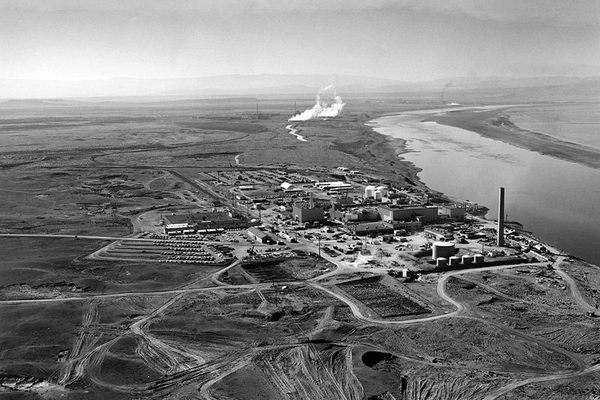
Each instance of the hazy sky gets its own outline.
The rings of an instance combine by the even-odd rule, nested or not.
[[[228,74],[290,73],[295,74],[352,74],[415,81],[454,76],[477,75],[533,76],[546,75],[600,75],[600,0],[441,0],[437,1],[409,0],[388,1],[346,0],[333,1],[235,0],[212,1],[114,0],[0,0],[0,78],[85,79],[120,77],[160,78],[193,77]]]

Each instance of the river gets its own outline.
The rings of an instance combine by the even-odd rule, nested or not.
[[[426,110],[406,112],[373,120],[370,125],[379,133],[406,140],[407,152],[400,156],[422,169],[418,176],[428,187],[441,192],[458,201],[469,200],[491,208],[488,216],[494,218],[497,214],[497,199],[498,187],[506,187],[506,213],[509,220],[521,222],[525,228],[546,242],[600,266],[600,170],[546,156],[481,136],[474,132],[430,122],[421,122],[426,116],[442,110]]]

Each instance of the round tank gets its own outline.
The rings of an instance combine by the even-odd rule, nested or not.
[[[456,256],[451,256],[449,259],[449,265],[454,266],[459,265],[460,263],[460,257]]]
[[[468,265],[470,264],[474,261],[474,257],[470,255],[463,255],[462,258],[462,262],[464,265]]]
[[[484,260],[484,256],[482,254],[478,254],[474,256],[474,263],[477,264],[483,264]]]
[[[447,266],[448,261],[447,259],[443,257],[440,257],[436,259],[436,267],[443,267]]]
[[[375,187],[373,186],[367,186],[365,189],[365,196],[366,198],[370,198],[373,197],[373,194],[375,190]]]
[[[449,258],[454,255],[454,251],[455,247],[454,243],[448,242],[434,242],[432,249],[432,259],[435,260],[440,257]]]

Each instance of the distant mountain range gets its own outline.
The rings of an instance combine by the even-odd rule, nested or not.
[[[552,88],[574,89],[592,93],[600,93],[600,76],[584,78],[559,76],[553,77],[519,78],[493,77],[457,77],[424,82],[408,82],[364,76],[294,75],[260,74],[262,75],[228,75],[198,78],[158,79],[117,78],[102,80],[61,81],[41,80],[20,80],[0,79],[0,99],[31,98],[106,97],[123,96],[167,96],[182,97],[296,95],[314,95],[321,88],[332,84],[341,95],[358,94],[426,92],[440,92],[445,88],[450,91],[491,89]]]

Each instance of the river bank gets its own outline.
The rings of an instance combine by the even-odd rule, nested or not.
[[[497,188],[503,185],[507,190],[507,208],[508,218],[523,223],[525,230],[531,231],[543,241],[593,263],[600,264],[600,251],[594,243],[600,232],[595,220],[600,214],[600,207],[597,203],[598,189],[597,184],[600,180],[600,169],[545,155],[506,143],[508,139],[494,140],[488,136],[468,129],[437,123],[434,119],[443,118],[445,110],[424,110],[403,112],[374,119],[367,124],[380,134],[395,139],[403,139],[406,143],[399,157],[420,169],[418,177],[427,187],[441,192],[458,201],[468,200],[490,207],[489,216],[496,215]],[[488,113],[488,117],[453,118],[454,125],[461,121],[485,121],[501,108],[494,109],[478,108],[470,113]],[[474,125],[465,124],[473,129]]]
[[[441,124],[469,130],[494,140],[499,140],[512,145],[567,161],[578,163],[595,168],[600,168],[600,150],[595,148],[568,141],[543,133],[521,128],[513,123],[507,113],[511,107],[496,109],[487,110],[471,109],[454,111],[429,117],[424,121],[431,121]]]

